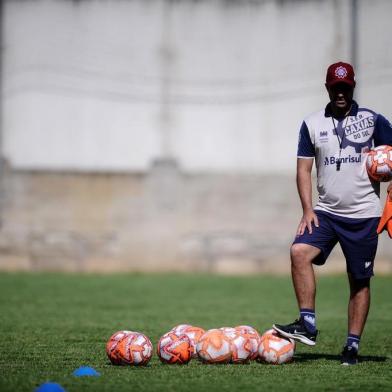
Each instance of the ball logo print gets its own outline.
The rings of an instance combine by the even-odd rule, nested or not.
[[[340,66],[335,69],[335,76],[341,79],[343,79],[347,76],[348,72],[346,68],[342,66]]]

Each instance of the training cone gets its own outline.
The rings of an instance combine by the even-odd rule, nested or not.
[[[80,367],[74,371],[73,374],[73,375],[78,377],[87,376],[100,376],[100,373],[98,372],[94,369],[90,367]]]
[[[35,392],[66,392],[65,389],[62,388],[62,386],[56,383],[50,382],[49,382],[41,384],[36,390],[35,388]]]

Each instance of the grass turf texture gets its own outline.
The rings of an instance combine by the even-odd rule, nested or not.
[[[0,274],[0,354],[0,391],[32,391],[43,382],[51,381],[61,384],[68,392],[87,391],[248,391],[260,390],[278,391],[390,391],[392,387],[392,338],[391,334],[392,316],[391,290],[392,277],[376,277],[372,282],[372,305],[366,329],[361,342],[362,363],[353,367],[340,366],[338,356],[346,337],[346,311],[348,292],[346,278],[342,276],[322,277],[318,278],[317,318],[321,333],[315,348],[298,344],[294,363],[278,366],[253,363],[246,365],[206,365],[194,360],[185,366],[161,364],[155,353],[158,338],[178,323],[189,323],[209,329],[215,327],[250,324],[262,332],[270,327],[273,322],[290,322],[297,316],[296,305],[289,277],[225,277],[198,275],[128,275],[100,276],[45,274]],[[111,365],[105,355],[105,343],[112,333],[123,328],[144,332],[154,343],[154,356],[147,367],[120,367]],[[101,377],[75,378],[71,373],[80,366],[91,366],[101,373]]]

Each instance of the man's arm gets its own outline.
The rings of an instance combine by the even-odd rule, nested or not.
[[[297,187],[303,210],[303,215],[297,230],[297,235],[302,235],[307,227],[310,234],[312,233],[312,221],[315,225],[318,228],[319,224],[317,216],[314,212],[312,202],[312,186],[311,175],[314,158],[307,159],[303,158],[297,158]]]

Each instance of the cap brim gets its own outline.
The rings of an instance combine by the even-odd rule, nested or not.
[[[329,82],[326,82],[326,84],[329,88],[330,87],[337,84],[341,83],[346,84],[352,87],[355,87],[355,81],[353,81],[342,79],[336,79]]]

